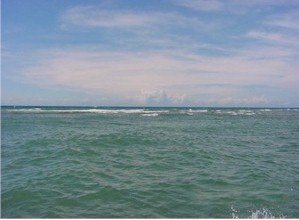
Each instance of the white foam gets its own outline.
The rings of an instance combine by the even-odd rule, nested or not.
[[[277,218],[277,216],[275,216],[270,212],[271,211],[265,208],[263,208],[253,211],[248,211],[252,214],[246,218],[257,219],[257,218],[270,219]],[[237,219],[239,218],[240,212],[237,210],[232,206],[231,205],[232,217],[232,218]],[[282,215],[278,217],[280,218],[284,218],[287,217]],[[242,218],[244,218],[243,216]]]
[[[30,109],[16,109],[6,110],[10,112],[30,113],[88,113],[107,114],[120,114],[118,113],[127,114],[154,114],[167,113],[170,111],[168,110],[156,110],[136,109],[45,109],[37,108],[34,108]]]
[[[145,111],[144,109],[90,109],[86,110],[72,110],[72,112],[85,113],[92,113],[109,114],[116,114],[120,113],[131,114],[141,113]]]
[[[261,109],[260,111],[265,112],[269,112],[273,110],[269,109]]]
[[[120,114],[118,113],[127,114],[133,114],[150,113],[154,111],[150,111],[142,109],[87,109],[85,110],[51,110],[51,112],[60,113],[89,113],[106,114]]]
[[[232,215],[233,220],[234,219],[238,219],[239,218],[237,214],[239,212],[232,206],[231,205]]]
[[[267,219],[274,218],[276,217],[272,215],[272,213],[267,209],[263,208],[260,210],[252,211],[250,218],[254,219],[261,218],[265,218]]]
[[[145,112],[159,113],[169,113],[169,110],[145,110]]]
[[[30,113],[36,112],[36,113],[44,111],[45,110],[43,110],[40,108],[32,108],[28,109],[10,109],[5,111],[13,112],[17,112]]]
[[[238,113],[240,115],[255,115],[255,113],[253,111],[249,110],[239,110]]]
[[[252,115],[255,115],[255,113],[253,112],[248,112],[243,115],[250,115],[248,116]]]
[[[234,111],[229,111],[224,113],[229,114],[234,116],[239,114],[238,113]]]
[[[189,109],[187,110],[180,110],[179,113],[182,114],[193,115],[197,113],[206,113],[209,111],[206,109]]]
[[[285,110],[290,111],[299,111],[299,109],[295,108],[289,109],[289,108]]]
[[[154,117],[158,116],[160,114],[156,113],[147,113],[145,114],[141,114],[141,116]]]
[[[254,111],[242,109],[237,111],[220,110],[215,110],[215,113],[218,114],[226,114],[234,116],[239,115],[246,115],[248,116],[257,114]]]
[[[195,110],[189,109],[188,112],[191,113],[206,113],[209,111],[206,109],[199,109]]]

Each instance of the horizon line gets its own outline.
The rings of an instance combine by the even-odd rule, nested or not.
[[[281,107],[275,106],[277,107],[271,106],[273,107],[267,106],[260,107],[254,106],[157,106],[143,105],[145,106],[139,105],[127,105],[129,106],[121,105],[2,105],[1,103],[0,107],[2,108],[3,107],[79,107],[104,108],[242,108],[261,109],[266,109],[264,108],[273,109],[298,109],[299,107]]]

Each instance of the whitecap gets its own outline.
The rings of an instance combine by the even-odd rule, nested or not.
[[[44,111],[45,110],[43,110],[40,108],[31,108],[27,109],[9,109],[5,111],[11,112],[15,112],[28,113],[36,113]]]
[[[195,110],[189,109],[188,112],[193,113],[206,113],[209,111],[206,109],[199,109]]]
[[[205,109],[189,109],[187,110],[180,110],[179,113],[182,114],[193,115],[197,113],[206,113],[209,111]]]
[[[120,113],[131,114],[141,113],[145,111],[144,109],[91,109],[84,111],[84,110],[81,112],[99,113],[104,114],[116,114]]]
[[[260,111],[265,112],[269,112],[273,110],[269,109],[261,109]]]
[[[255,219],[260,218],[264,218],[268,219],[271,218],[275,218],[274,214],[273,216],[272,214],[268,209],[264,208],[263,208],[260,210],[252,211],[251,214],[251,216],[249,216],[250,218]]]
[[[160,114],[156,113],[147,113],[145,114],[141,114],[141,116],[154,117],[158,116]]]
[[[118,113],[125,114],[149,114],[147,115],[154,114],[167,113],[170,111],[168,110],[155,110],[137,109],[89,109],[87,110],[72,110],[72,112],[85,113],[91,113],[108,114],[120,114]]]
[[[271,213],[270,210],[269,210],[265,208],[263,208],[253,211],[249,211],[250,214],[251,212],[250,216],[246,217],[247,218],[255,219],[259,218],[266,219],[278,218],[283,218],[287,217],[283,215],[276,216]],[[237,210],[232,206],[231,205],[232,217],[232,218],[236,219],[240,218],[244,218],[244,217],[240,215],[243,213],[239,213],[241,212]]]
[[[239,218],[237,213],[239,212],[232,206],[231,205],[232,214],[231,212],[232,216],[233,219],[238,219]]]
[[[47,109],[35,108],[32,108],[28,109],[17,109],[7,110],[10,112],[30,113],[59,113],[63,114],[70,113],[88,113],[107,114],[154,114],[167,113],[170,111],[166,110],[156,110],[136,109]]]
[[[253,112],[247,112],[243,115],[255,115],[255,113]]]
[[[238,114],[243,115],[255,115],[255,113],[253,111],[249,110],[240,110],[239,109]]]
[[[234,111],[228,111],[224,113],[229,114],[234,116],[239,114],[238,113]]]

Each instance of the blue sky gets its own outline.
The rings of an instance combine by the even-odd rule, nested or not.
[[[1,53],[1,91],[2,105],[114,105],[137,106],[212,106],[299,107],[299,0],[252,0],[248,1],[234,0],[221,1],[217,0],[106,0],[1,0],[1,11],[2,26]]]

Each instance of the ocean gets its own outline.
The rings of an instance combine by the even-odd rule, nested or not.
[[[47,107],[23,106],[11,107],[3,106],[1,112],[1,218],[193,218],[299,218],[299,109],[257,108],[154,108],[144,107],[136,108],[114,107]]]

